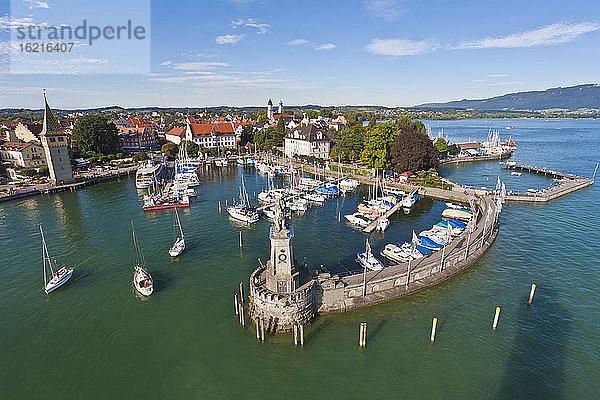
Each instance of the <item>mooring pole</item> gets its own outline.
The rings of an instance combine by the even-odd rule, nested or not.
[[[434,342],[435,338],[437,322],[437,318],[434,317],[433,320],[431,334],[430,341],[433,342]]]
[[[239,315],[238,298],[237,294],[235,294],[234,297],[234,302],[235,314],[238,315]]]
[[[239,286],[240,296],[240,303],[242,304],[244,303],[243,286],[243,282],[240,282]]]
[[[300,327],[300,344],[303,348],[304,342],[304,331],[303,324],[301,324]]]
[[[261,317],[260,320],[261,339],[263,342],[265,339],[265,329],[264,324],[265,326],[264,320],[265,319]]]
[[[534,295],[534,293],[536,288],[536,284],[532,284],[531,287],[530,293],[528,301],[528,306],[530,306],[532,302]]]
[[[259,323],[259,319],[257,318],[255,318],[256,332],[256,336],[257,340],[260,339]]]
[[[296,347],[298,344],[298,328],[297,324],[294,324],[293,326],[294,344]]]
[[[496,330],[498,322],[500,311],[501,310],[500,307],[496,307],[496,310],[493,322],[492,330]]]

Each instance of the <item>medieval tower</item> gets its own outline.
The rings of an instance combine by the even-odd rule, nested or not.
[[[43,127],[40,136],[43,148],[44,148],[46,161],[49,169],[50,177],[54,184],[62,184],[69,183],[74,181],[68,145],[68,138],[54,116],[47,102],[46,95],[44,91],[44,101],[45,105]]]

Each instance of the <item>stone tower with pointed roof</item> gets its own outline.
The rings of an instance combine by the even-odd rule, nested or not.
[[[269,99],[267,107],[267,120],[271,122],[273,121],[273,103],[271,99]]]
[[[42,144],[44,149],[51,180],[56,184],[66,184],[74,181],[69,151],[68,144],[68,138],[53,114],[47,102],[46,95],[44,91],[44,103],[45,107],[44,114],[43,127],[40,136]]]

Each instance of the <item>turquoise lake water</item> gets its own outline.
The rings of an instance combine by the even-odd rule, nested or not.
[[[231,168],[201,172],[198,196],[190,208],[180,213],[189,248],[175,260],[166,253],[174,238],[171,212],[143,213],[133,179],[96,185],[76,192],[41,196],[0,204],[1,284],[5,291],[0,298],[0,398],[97,399],[135,397],[156,398],[276,399],[283,398],[528,399],[591,399],[600,397],[600,344],[597,332],[600,318],[599,265],[600,190],[598,184],[546,204],[506,204],[500,217],[500,233],[489,251],[470,270],[439,285],[405,298],[343,314],[320,316],[306,329],[304,349],[294,348],[292,335],[268,335],[265,342],[257,342],[253,324],[241,329],[233,312],[233,297],[241,280],[245,285],[260,256],[264,262],[268,256],[268,221],[262,220],[253,227],[241,227],[217,210],[217,202],[237,196],[241,172],[250,193],[264,189],[266,181],[252,169]],[[501,130],[502,140],[511,135],[518,145],[513,160],[590,176],[600,158],[600,120],[469,120],[465,121],[426,121],[434,133],[442,129],[452,142],[486,138],[489,127]],[[364,246],[365,235],[337,221],[337,212],[350,213],[366,190],[340,198],[293,219],[295,257],[309,266],[344,273],[355,271],[354,254]],[[520,178],[500,169],[497,161],[442,168],[442,174],[457,183],[493,187],[499,174],[511,191],[550,186],[551,179],[524,173]],[[411,230],[423,230],[439,220],[444,204],[424,198],[409,215],[397,214],[385,234],[370,235],[374,251],[379,252],[386,243],[409,239]],[[50,253],[58,262],[75,268],[72,280],[49,296],[43,294],[39,224],[43,224]],[[131,290],[132,264],[130,220],[134,222],[147,267],[155,279],[156,293],[142,300]],[[366,349],[358,348],[358,329],[361,321],[368,321],[368,341]],[[433,316],[439,319],[435,344],[428,341]],[[502,307],[498,330],[491,330],[495,306]],[[537,284],[533,306],[525,307],[531,283]],[[243,230],[243,249],[238,248],[238,231]]]

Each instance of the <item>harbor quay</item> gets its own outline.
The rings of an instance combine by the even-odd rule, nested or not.
[[[487,195],[476,198],[474,202],[477,210],[473,223],[442,250],[412,262],[399,263],[377,271],[364,271],[360,273],[343,276],[326,272],[310,271],[287,258],[287,254],[293,254],[292,242],[294,229],[286,228],[279,228],[283,223],[277,220],[270,233],[271,245],[271,257],[266,265],[260,265],[250,276],[249,311],[250,317],[257,326],[272,332],[290,331],[296,327],[308,324],[319,314],[342,312],[391,300],[436,285],[468,268],[480,258],[493,242],[498,232],[501,203],[498,198]]]

